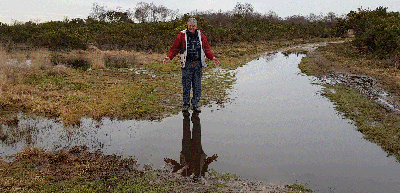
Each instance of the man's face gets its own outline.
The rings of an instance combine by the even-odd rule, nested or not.
[[[188,30],[192,33],[194,33],[197,28],[197,24],[195,23],[188,23]]]

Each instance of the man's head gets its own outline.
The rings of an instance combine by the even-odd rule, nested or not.
[[[187,21],[188,29],[191,33],[194,33],[197,28],[197,20],[194,18],[189,18],[188,23]]]

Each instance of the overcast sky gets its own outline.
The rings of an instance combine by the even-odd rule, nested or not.
[[[359,7],[373,9],[380,6],[388,7],[390,11],[400,11],[400,0],[221,0],[154,0],[152,1],[143,1],[148,3],[152,2],[157,5],[163,5],[170,9],[179,10],[179,13],[187,13],[194,10],[203,11],[212,10],[216,11],[221,10],[225,12],[233,9],[238,2],[245,3],[249,3],[253,5],[256,12],[265,13],[272,11],[278,14],[278,16],[283,18],[288,16],[297,15],[302,15],[306,16],[312,13],[316,14],[333,12],[339,15],[346,14],[352,10],[356,11]],[[22,22],[31,21],[41,22],[62,20],[66,17],[70,19],[75,18],[87,18],[94,3],[113,9],[120,7],[124,10],[129,8],[133,9],[137,3],[144,0],[0,0],[0,22],[11,24],[14,20]]]

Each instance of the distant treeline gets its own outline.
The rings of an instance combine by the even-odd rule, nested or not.
[[[140,2],[134,10],[109,9],[94,3],[91,15],[84,19],[77,18],[60,21],[54,21],[43,23],[30,22],[22,23],[16,22],[12,25],[0,24],[0,40],[5,46],[24,45],[31,47],[44,47],[52,50],[87,49],[89,45],[93,45],[103,50],[112,50],[119,49],[156,52],[166,52],[179,31],[185,29],[187,19],[193,16],[197,18],[199,27],[207,36],[211,45],[227,43],[285,39],[283,40],[337,37],[345,35],[348,27],[355,27],[349,25],[355,17],[341,18],[333,13],[322,15],[311,14],[307,16],[295,15],[290,17],[282,18],[273,12],[263,14],[255,12],[253,5],[238,3],[232,11],[224,12],[220,11],[194,12],[182,15],[163,6]],[[356,31],[356,35],[362,32]]]

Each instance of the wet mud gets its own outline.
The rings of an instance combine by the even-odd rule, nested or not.
[[[378,103],[383,108],[390,112],[394,112],[400,115],[400,102],[389,94],[380,84],[377,80],[371,77],[367,76],[353,74],[335,73],[336,74],[331,74],[320,76],[316,82],[321,84],[338,85],[344,85],[356,89],[361,93],[366,96]]]

